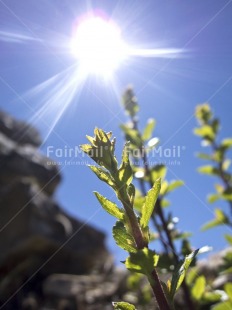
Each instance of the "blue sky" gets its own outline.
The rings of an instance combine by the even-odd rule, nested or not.
[[[133,83],[140,105],[140,126],[144,127],[147,118],[154,117],[157,122],[155,133],[166,148],[182,146],[180,165],[168,165],[168,179],[183,179],[186,185],[178,190],[170,196],[172,213],[180,218],[179,228],[193,232],[192,243],[195,248],[210,244],[216,251],[226,246],[222,234],[231,232],[225,227],[202,233],[199,226],[213,218],[213,208],[220,207],[227,211],[227,205],[221,201],[216,205],[207,205],[206,195],[213,191],[213,186],[216,180],[197,174],[196,167],[205,164],[195,157],[196,152],[201,150],[199,139],[193,135],[192,131],[196,124],[193,114],[196,104],[210,101],[214,111],[222,121],[221,137],[231,137],[232,35],[232,1],[199,1],[112,1],[68,1],[0,0],[0,108],[19,118],[33,123],[40,131],[44,139],[41,149],[46,155],[49,146],[55,149],[73,148],[85,142],[85,134],[91,135],[95,126],[112,131],[117,138],[117,155],[122,150],[123,138],[119,125],[127,120],[119,101],[122,91],[129,83]],[[67,101],[67,93],[59,97],[64,81],[69,80],[69,68],[77,62],[70,53],[69,43],[75,21],[92,9],[104,12],[114,20],[121,28],[124,40],[135,46],[143,48],[172,48],[183,49],[184,53],[175,58],[141,58],[135,57],[126,61],[115,73],[115,86],[98,78],[89,78],[84,85],[79,86],[78,92],[62,114],[62,110]],[[118,261],[126,258],[126,253],[117,249],[109,233],[115,220],[102,211],[91,191],[96,190],[113,199],[112,192],[94,176],[84,164],[85,158],[79,164],[67,166],[64,158],[57,158],[55,154],[51,154],[52,159],[61,161],[61,170],[63,180],[56,194],[56,198],[68,212],[84,220],[105,231],[108,235],[108,245]],[[61,117],[53,128],[60,113]]]

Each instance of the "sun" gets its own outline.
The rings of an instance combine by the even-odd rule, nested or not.
[[[77,59],[79,64],[86,73],[98,75],[105,77],[111,76],[126,57],[127,53],[127,48],[121,37],[121,32],[118,26],[113,21],[97,16],[93,16],[85,19],[77,26],[71,41],[71,46],[72,52]]]

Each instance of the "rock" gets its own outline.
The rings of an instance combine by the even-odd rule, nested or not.
[[[38,300],[43,299],[43,281],[53,274],[62,273],[75,275],[80,274],[88,274],[104,271],[107,264],[112,265],[111,257],[105,246],[105,234],[71,216],[61,208],[52,195],[60,182],[61,178],[58,166],[49,164],[50,160],[41,154],[38,149],[41,140],[37,131],[26,124],[15,120],[4,113],[0,111],[0,306],[4,305],[4,309],[40,309],[41,304]],[[64,310],[66,301],[63,300],[62,306]]]
[[[19,144],[27,144],[35,146],[39,147],[38,146],[42,143],[39,133],[36,129],[29,125],[21,121],[16,120],[7,114],[2,111],[0,111],[0,132]]]
[[[79,274],[89,273],[95,266],[103,266],[109,255],[104,246],[104,234],[81,222],[73,218],[63,211],[54,201],[39,190],[36,186],[29,183],[20,183],[16,182],[0,191],[0,205],[6,207],[1,209],[0,224],[1,233],[0,236],[0,273],[1,277],[7,276],[7,270],[12,270],[14,275],[19,268],[20,274],[29,275],[42,266],[40,273],[47,275],[54,273],[61,272]],[[0,287],[0,292],[9,291],[9,286],[5,288],[3,284]]]
[[[35,147],[27,144],[22,146],[11,140],[7,137],[4,134],[0,133],[0,185],[5,186],[3,185],[9,184],[17,180],[21,180],[25,178],[30,179],[32,183],[35,183],[39,185],[42,191],[44,191],[49,194],[52,194],[55,190],[61,179],[59,171],[56,165],[49,165],[49,160],[41,154],[38,151]]]
[[[90,309],[97,310],[108,309],[112,309],[112,301],[120,300],[121,296],[126,289],[125,284],[128,274],[125,270],[115,269],[113,272],[107,275],[102,274],[96,275],[88,275],[78,276],[63,274],[55,274],[47,278],[44,282],[43,287],[43,291],[47,301],[56,300],[56,309],[60,303],[60,301],[64,300],[68,301],[68,300],[74,304],[74,309]]]

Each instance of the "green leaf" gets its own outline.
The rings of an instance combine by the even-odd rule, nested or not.
[[[228,296],[231,302],[232,300],[232,283],[227,283],[224,285],[224,289]]]
[[[115,239],[117,245],[123,249],[130,253],[137,252],[136,244],[135,243],[133,238],[127,231],[122,221],[117,221],[115,225],[114,227],[113,225],[113,231],[112,229],[114,239]]]
[[[226,234],[224,236],[227,242],[231,245],[232,245],[232,235]]]
[[[221,209],[215,209],[214,214],[215,212],[215,219],[214,219],[203,225],[204,226],[200,229],[203,231],[204,231],[209,229],[220,225],[227,224],[229,223],[229,219],[228,218]]]
[[[118,172],[119,180],[124,184],[125,184],[129,185],[131,182],[133,178],[133,174],[129,159],[129,143],[127,142],[124,147],[122,157],[122,162],[119,168]]]
[[[213,203],[217,201],[221,198],[221,195],[217,194],[209,194],[207,198],[207,199],[209,203]]]
[[[162,208],[166,208],[166,207],[170,206],[170,201],[166,199],[161,199],[161,206]]]
[[[123,220],[124,216],[124,211],[119,208],[118,208],[116,204],[109,200],[108,199],[97,192],[94,192],[94,193],[101,205],[108,213],[117,218],[120,220]]]
[[[229,301],[226,301],[219,303],[212,307],[212,310],[227,310],[232,309],[232,303],[229,299]]]
[[[194,130],[194,134],[200,136],[205,139],[206,138],[211,139],[209,140],[214,140],[215,136],[215,134],[213,128],[209,125],[203,125],[203,126],[199,128],[195,128]]]
[[[135,253],[131,253],[129,257],[127,258],[125,263],[126,267],[128,270],[144,274],[149,278],[151,277],[151,274],[154,269],[157,265],[159,257],[155,252],[148,249],[149,248],[145,248],[141,250],[139,250]]]
[[[227,138],[223,140],[221,144],[222,147],[226,149],[230,148],[231,146],[232,148],[232,138]]]
[[[102,168],[91,165],[89,165],[89,167],[97,176],[100,180],[105,182],[106,183],[110,186],[114,188],[115,186],[115,184],[111,176],[107,171]]]
[[[142,141],[140,136],[138,130],[130,128],[128,125],[121,124],[120,127],[124,132],[125,133],[125,137],[126,141],[128,141],[132,144],[139,148],[142,146]]]
[[[170,182],[168,187],[167,192],[170,192],[174,190],[179,187],[184,185],[184,182],[181,180],[175,180]]]
[[[186,283],[190,286],[191,286],[193,282],[194,282],[198,275],[198,269],[195,265],[195,267],[192,267],[188,272],[186,276]]]
[[[195,112],[196,117],[202,124],[207,123],[210,119],[211,121],[212,115],[212,114],[210,106],[208,103],[203,103],[205,104],[197,105]]]
[[[165,180],[163,180],[161,186],[160,195],[164,196],[167,192],[168,190],[169,183]]]
[[[207,166],[203,166],[198,168],[198,172],[203,173],[201,174],[215,175],[219,175],[220,173],[217,168],[214,167],[209,165],[205,165]]]
[[[112,303],[115,310],[136,310],[135,306],[129,303],[125,302],[114,302]]]
[[[211,304],[214,303],[219,302],[221,299],[221,294],[218,293],[214,291],[212,292],[205,292],[202,299],[203,299],[204,302],[211,303]]]
[[[173,274],[172,280],[171,281],[171,285],[170,294],[171,298],[174,298],[174,296],[177,290],[178,290],[184,279],[187,271],[191,263],[199,252],[199,249],[197,249],[190,254],[186,256],[182,264],[177,267]]]
[[[103,129],[95,128],[94,132],[95,136],[93,137],[87,136],[87,138],[92,144],[93,145],[85,144],[84,144],[80,146],[83,152],[85,152],[91,159],[95,161],[98,165],[103,167],[110,171],[118,166],[117,165],[117,161],[115,155],[114,157],[115,139],[110,140],[112,133],[107,133],[102,130]]]
[[[207,230],[223,224],[223,223],[217,221],[219,220],[215,219],[213,220],[208,222],[201,227],[201,231],[205,231]]]
[[[200,300],[202,297],[205,291],[206,284],[206,280],[204,276],[202,275],[203,276],[199,276],[196,280],[191,290],[192,295],[195,300]]]
[[[145,202],[143,206],[141,211],[141,215],[140,224],[142,228],[144,228],[148,226],[149,221],[154,209],[156,201],[158,197],[160,191],[161,185],[161,180],[159,179],[157,179],[152,188],[149,190],[145,199]]]
[[[208,160],[212,160],[212,155],[207,154],[203,153],[198,153],[197,156],[198,158]]]
[[[142,138],[145,141],[149,140],[151,138],[155,125],[155,120],[153,119],[149,119],[147,122],[146,126],[143,131]]]

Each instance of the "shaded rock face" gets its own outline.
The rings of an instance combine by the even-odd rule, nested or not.
[[[16,180],[20,181],[25,178],[30,179],[30,183],[34,183],[39,185],[40,189],[50,195],[54,192],[61,179],[57,166],[53,165],[49,165],[47,162],[47,158],[42,155],[38,152],[37,148],[29,144],[24,144],[22,145],[10,139],[4,134],[0,132],[0,185],[4,186],[12,183],[16,181]]]
[[[4,309],[24,309],[24,297],[35,294],[42,296],[42,288],[44,279],[55,273],[74,274],[86,274],[104,269],[104,264],[111,258],[104,245],[105,235],[97,230],[70,216],[53,200],[52,195],[61,179],[57,166],[47,164],[48,159],[39,152],[38,147],[41,140],[37,131],[26,124],[15,120],[4,113],[0,111],[0,306],[4,304]],[[24,286],[17,292],[21,285]]]
[[[36,146],[38,147],[41,143],[42,141],[40,137],[39,132],[28,124],[21,121],[16,120],[7,114],[2,111],[0,111],[0,132],[4,134],[5,136],[18,143],[22,145],[27,144],[31,145]]]

